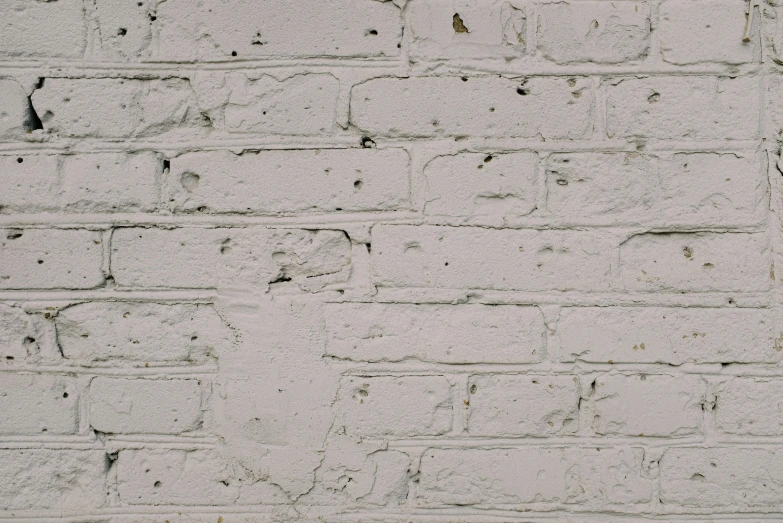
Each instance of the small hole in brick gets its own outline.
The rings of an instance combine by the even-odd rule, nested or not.
[[[196,341],[198,338],[198,336],[192,336],[191,339],[191,341]]]
[[[162,486],[162,483],[160,481],[156,481],[153,486],[156,488],[158,488]]]
[[[369,29],[371,30],[366,31],[365,35],[377,36],[378,35],[378,31],[374,29]]]
[[[556,183],[561,186],[566,186],[568,185],[568,181],[564,179],[558,179]]]
[[[484,160],[485,163],[489,163],[493,158],[493,156],[489,155],[485,157]]]
[[[471,394],[475,394],[477,390],[477,386],[474,384],[473,383],[470,387],[470,392]]]
[[[18,157],[17,159],[17,163],[23,163],[24,159],[22,157]]]
[[[127,29],[123,28],[119,28],[118,31],[118,35],[121,36],[125,36],[127,33]]]
[[[207,207],[205,206],[199,206],[197,209],[198,212],[202,212],[206,211]]]
[[[69,396],[70,395],[66,392],[64,392],[62,396],[64,398],[68,398]]]
[[[493,107],[492,107],[488,110],[491,112],[495,112],[495,108]]]
[[[468,81],[468,77],[465,76],[461,77],[461,78],[463,82],[467,82]]]
[[[444,266],[449,266],[449,264],[450,263],[446,262],[445,261]]]
[[[237,56],[237,52],[236,51],[232,51],[231,54],[232,57],[236,57]]]
[[[39,264],[43,264],[44,262],[45,261],[40,259],[36,262]]]
[[[363,185],[363,182],[360,180],[356,180],[353,185],[357,189],[361,189]]]
[[[653,92],[648,98],[648,102],[651,103],[657,103],[660,99],[660,94],[656,92]]]
[[[6,360],[7,360],[11,361],[15,359],[13,356],[6,356]]]
[[[400,47],[401,49],[401,45],[399,42],[397,45],[398,50]]]
[[[525,96],[529,94],[529,90],[521,87],[518,87],[516,91],[518,95]]]
[[[157,19],[155,15],[149,15],[149,17],[150,21],[154,22]]]

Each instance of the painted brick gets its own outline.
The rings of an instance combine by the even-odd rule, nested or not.
[[[231,347],[235,340],[231,331],[211,305],[138,303],[134,302],[90,302],[70,306],[60,311],[55,318],[59,346],[65,358],[76,360],[121,362],[125,360],[133,362],[169,361],[200,362],[214,356],[219,350]]]
[[[758,79],[751,77],[730,78],[722,77],[679,76],[675,77],[657,76],[644,78],[627,78],[611,80],[606,84],[607,130],[608,137],[630,137],[672,139],[755,139],[759,132],[759,96]]]
[[[0,140],[5,141],[20,140],[25,138],[26,132],[30,127],[28,112],[29,102],[27,96],[19,83],[12,79],[0,78]]]
[[[599,234],[553,231],[492,229],[457,227],[375,225],[372,232],[373,245],[372,254],[376,284],[384,286],[536,290],[598,290],[608,288],[612,246]]]
[[[472,136],[501,137],[533,137],[573,139],[588,137],[592,129],[593,95],[590,81],[585,78],[536,77],[525,81],[496,77],[432,77],[393,78],[378,78],[353,87],[351,101],[351,117],[354,125],[373,136],[408,137]]]
[[[389,437],[431,436],[442,435],[452,429],[452,402],[450,386],[447,380],[441,376],[377,376],[371,377],[355,376],[343,378],[338,396],[336,408],[336,427],[344,427],[345,433],[353,437]]]
[[[759,223],[763,218],[764,208],[767,204],[767,185],[765,171],[756,153],[676,153],[669,157],[659,157],[636,153],[558,153],[550,156],[546,163],[547,195],[547,210],[556,216],[582,223],[640,223],[667,226],[678,224],[701,226],[712,224],[732,226]]]
[[[264,151],[239,155],[226,151],[217,151],[189,153],[171,160],[169,201],[172,210],[223,213],[267,214],[305,212],[396,210],[409,208],[409,156],[402,149],[374,149],[318,150],[298,150]]]
[[[451,363],[530,363],[539,361],[544,357],[545,329],[543,314],[535,307],[466,305],[429,305],[362,303],[327,304],[324,313],[324,321],[327,329],[326,354],[337,358],[372,362],[414,359],[425,361]]]
[[[776,378],[741,378],[737,377],[729,380],[718,387],[716,394],[715,425],[718,430],[729,434],[748,435],[775,436],[783,433],[783,417],[781,417],[781,406],[778,399],[783,391],[783,383]]]
[[[28,316],[21,308],[0,304],[0,361],[4,360],[7,362],[24,359],[28,354],[27,346],[29,339],[33,333]]]
[[[775,363],[783,358],[777,340],[779,329],[773,311],[764,309],[730,308],[626,307],[570,307],[562,309],[557,329],[562,361],[572,361],[628,363],[663,363],[675,365],[686,363]]]
[[[588,62],[599,63],[617,63],[635,61],[645,58],[648,52],[650,43],[650,10],[647,4],[640,2],[607,3],[600,1],[585,1],[576,3],[547,3],[538,5],[537,36],[539,50],[549,59],[561,64]]]
[[[576,504],[592,502],[635,504],[649,502],[652,494],[652,481],[642,475],[642,448],[598,448],[529,447],[508,449],[477,448],[467,449],[429,449],[423,453],[420,469],[419,499],[422,504],[468,505],[479,504],[516,504],[540,502]],[[527,481],[532,475],[537,481]]]
[[[702,378],[694,376],[641,375],[599,375],[594,380],[595,393],[590,398],[594,417],[590,423],[593,430],[601,435],[674,437],[694,434],[701,430],[703,413],[702,406],[705,402],[706,383]]]
[[[537,193],[537,157],[534,153],[521,152],[499,154],[477,153],[462,153],[457,155],[439,157],[433,160],[426,166],[424,173],[427,185],[426,194],[425,214],[439,216],[469,217],[502,216],[517,216],[530,214],[536,207]]]
[[[79,420],[78,405],[78,391],[75,379],[45,374],[3,374],[0,378],[0,434],[28,434],[32,435],[73,434],[77,433]]]
[[[0,4],[0,31],[3,35],[0,45],[0,59],[17,58],[81,58],[87,44],[87,26],[84,14],[84,8],[81,0],[59,0],[55,2],[18,0],[8,0]]]
[[[575,376],[503,375],[474,375],[468,381],[469,401],[467,426],[469,434],[480,436],[545,436],[575,433],[578,428],[578,414],[579,392],[578,380]]]
[[[84,289],[98,286],[103,283],[104,277],[101,268],[103,257],[101,236],[99,232],[85,230],[27,229],[1,229],[0,234],[0,289],[24,289],[69,288]]]
[[[288,278],[304,282],[339,277],[349,263],[349,242],[341,231],[320,231],[253,229],[208,229],[190,228],[168,229],[123,228],[114,231],[112,242],[112,274],[119,285],[133,287],[211,288],[220,282],[240,279],[257,285]]]
[[[773,280],[768,252],[768,240],[764,234],[723,233],[675,233],[657,234],[653,233],[634,236],[623,243],[620,250],[622,279],[625,286],[630,289],[649,291],[742,291],[746,292],[767,290]]]

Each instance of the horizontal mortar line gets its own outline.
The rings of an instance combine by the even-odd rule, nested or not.
[[[126,72],[136,74],[152,71],[162,74],[179,75],[184,71],[189,72],[214,70],[219,71],[239,71],[258,69],[291,69],[312,67],[329,69],[340,68],[407,68],[409,64],[402,55],[395,57],[301,57],[276,57],[234,60],[197,62],[183,61],[111,62],[85,59],[81,60],[0,60],[0,69],[18,69],[26,71],[30,69],[52,69],[55,77],[66,73],[70,70],[84,73],[99,72],[121,73]]]
[[[419,72],[437,67],[438,76],[466,76],[470,77],[470,73],[481,75],[526,76],[609,76],[642,75],[691,76],[753,76],[766,73],[771,70],[760,63],[748,63],[737,66],[728,66],[716,64],[679,66],[655,64],[614,64],[598,65],[593,63],[582,65],[556,65],[541,61],[520,61],[493,67],[494,62],[486,60],[466,58],[468,59],[434,60],[423,59],[416,62],[410,76],[428,76]]]
[[[33,225],[51,228],[72,228],[76,226],[92,226],[100,228],[146,226],[196,226],[208,228],[215,226],[225,227],[230,226],[270,226],[290,228],[323,228],[327,225],[338,229],[340,224],[353,224],[365,222],[369,225],[379,221],[394,222],[406,220],[419,225],[422,220],[421,215],[413,211],[402,211],[389,211],[323,214],[302,214],[295,216],[258,216],[235,214],[188,214],[168,215],[148,213],[86,214],[53,214],[47,213],[24,215],[0,215],[0,227],[9,227]]]
[[[18,364],[5,364],[0,367],[0,374],[25,373],[70,374],[102,376],[133,377],[158,377],[163,378],[174,375],[179,378],[208,379],[218,372],[218,364],[203,364],[188,366],[168,366],[114,367],[93,367],[73,365],[40,365]]]
[[[20,302],[49,301],[65,302],[84,301],[124,301],[192,303],[213,303],[218,293],[213,289],[183,289],[141,290],[101,289],[99,290],[0,290],[0,302]]]
[[[504,437],[493,438],[489,437],[460,438],[446,436],[441,439],[425,438],[418,439],[414,438],[394,440],[390,439],[376,440],[372,438],[362,438],[366,441],[377,443],[388,443],[388,448],[421,448],[425,447],[440,448],[475,448],[480,449],[501,447],[506,448],[554,447],[577,448],[610,448],[618,446],[627,447],[662,448],[695,446],[706,446],[704,437],[694,436],[687,438],[653,437],[584,437],[580,436],[566,437],[520,437],[516,438]]]
[[[487,152],[510,152],[520,150],[528,150],[546,152],[626,152],[638,154],[653,154],[657,152],[755,152],[763,142],[757,139],[745,140],[665,140],[645,138],[645,151],[638,151],[636,137],[609,138],[596,140],[591,138],[568,140],[549,139],[545,143],[535,139],[519,138],[477,137],[458,141],[434,137],[373,137],[378,149],[421,146],[427,148],[441,145],[447,150],[442,154],[450,154],[454,150],[480,149]],[[177,153],[192,150],[202,151],[223,150],[274,150],[359,149],[359,133],[326,137],[275,136],[270,137],[254,136],[191,140],[186,142],[165,142],[141,139],[97,140],[93,139],[77,140],[64,139],[58,142],[9,142],[0,144],[0,154],[48,153],[59,154],[69,153],[152,151]]]
[[[768,308],[779,304],[780,300],[776,288],[765,292],[746,292],[724,291],[677,293],[664,293],[632,291],[533,291],[429,288],[425,287],[377,287],[377,294],[372,298],[359,298],[355,302],[364,303],[436,304],[539,305],[584,306],[637,306],[641,307],[676,306],[698,308]],[[347,298],[338,302],[354,303]],[[729,303],[730,298],[735,304]]]
[[[42,436],[38,437],[20,436],[0,436],[0,448],[7,449],[25,448],[64,449],[73,448],[78,449],[87,448],[91,449],[142,448],[153,446],[164,448],[186,447],[191,448],[212,448],[217,442],[217,438],[210,436],[192,436],[138,435],[106,436],[104,442],[96,438],[92,434],[83,436]]]
[[[327,360],[342,366],[344,376],[379,376],[383,375],[406,376],[497,374],[540,376],[574,376],[584,377],[597,374],[632,375],[640,374],[681,376],[692,375],[708,376],[716,378],[749,377],[767,378],[772,377],[783,377],[783,368],[777,364],[748,364],[736,363],[725,366],[719,363],[693,364],[689,363],[678,365],[663,363],[590,363],[581,361],[567,362],[509,363],[464,363],[430,362],[371,363],[356,361],[334,360],[326,356]]]

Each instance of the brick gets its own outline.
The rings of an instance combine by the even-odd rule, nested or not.
[[[0,289],[92,288],[100,285],[105,281],[101,268],[103,258],[101,237],[99,232],[84,230],[23,229],[1,229],[0,234]]]
[[[752,77],[740,77],[736,78],[685,76],[674,77],[659,76],[654,77],[613,80],[606,85],[607,133],[609,137],[644,137],[664,139],[753,139],[758,136],[760,99],[757,79]]]
[[[56,212],[124,212],[151,211],[156,208],[158,199],[157,178],[161,171],[161,162],[157,155],[150,153],[100,153],[95,154],[67,156],[47,155],[20,155],[0,156],[0,210],[7,213]]]
[[[578,412],[579,394],[578,379],[574,376],[500,375],[490,374],[471,376],[468,383],[469,399],[467,428],[470,435],[483,436],[542,436],[572,434],[578,429]]]
[[[727,447],[699,448],[693,447],[667,448],[660,461],[661,501],[665,504],[704,508],[715,507],[764,507],[777,508],[783,501],[783,479],[781,473],[783,462],[783,449],[775,447],[761,448]]]
[[[187,0],[172,0],[158,5],[156,25],[159,31],[160,47],[157,57],[164,60],[197,61],[244,59],[263,57],[308,57],[395,56],[399,54],[398,44],[402,35],[401,11],[395,4],[362,0],[338,0],[326,4],[318,0],[278,0],[259,11],[256,5],[239,0],[207,0],[198,6]]]
[[[479,448],[429,449],[422,456],[420,468],[419,504],[445,504],[450,505],[539,503],[543,502],[575,504],[586,503],[617,503],[632,504],[649,502],[652,494],[652,481],[642,476],[643,449],[623,447],[615,448],[601,448],[524,447],[503,449]]]
[[[373,377],[353,376],[342,379],[336,406],[336,416],[335,427],[344,427],[345,433],[352,437],[405,437],[442,435],[452,429],[452,398],[449,384],[444,376],[377,376]]]
[[[161,380],[96,377],[90,383],[90,424],[96,430],[109,433],[133,433],[176,434],[196,429],[201,418],[201,392],[200,381],[193,379],[173,379]]]
[[[383,286],[463,288],[479,288],[505,290],[598,290],[608,288],[612,245],[600,234],[554,231],[495,229],[456,227],[376,225],[372,230],[372,258],[376,284]]]
[[[78,430],[78,393],[76,379],[44,374],[3,374],[0,378],[0,434],[27,434],[32,435],[65,434],[75,434]]]
[[[705,62],[712,62],[730,64],[741,64],[753,61],[756,50],[756,38],[749,42],[743,42],[747,6],[728,0],[699,0],[693,1],[667,0],[661,3],[659,18],[662,57],[667,62],[680,65],[701,64]]]
[[[19,83],[11,79],[0,78],[0,140],[4,141],[19,140],[24,139],[27,130],[31,128],[28,115],[29,101],[24,91]],[[4,8],[0,5],[0,9]]]
[[[763,218],[766,206],[767,186],[765,171],[756,153],[676,153],[671,156],[659,157],[636,153],[558,153],[550,156],[546,161],[547,210],[558,217],[581,222],[659,224],[664,227],[679,224],[697,226],[758,224]]]
[[[24,359],[28,355],[27,348],[28,338],[33,334],[32,327],[26,313],[20,308],[0,304],[0,360],[4,360],[7,362]]]
[[[738,291],[747,292],[768,290],[772,281],[768,242],[765,234],[723,233],[649,233],[634,236],[623,243],[620,250],[622,280],[627,289],[645,291]]]
[[[235,340],[231,331],[217,313],[212,305],[139,303],[135,302],[91,302],[73,305],[61,310],[55,318],[58,343],[64,357],[75,360],[123,362],[178,361],[201,362],[217,354],[219,350],[231,347]]]
[[[424,174],[427,183],[426,194],[425,214],[432,215],[462,217],[511,216],[527,215],[536,208],[537,191],[536,154],[527,152],[497,154],[473,153],[463,153],[451,156],[442,156],[434,159],[425,167]]]
[[[774,314],[771,310],[738,308],[621,307],[569,307],[562,309],[557,330],[562,361],[580,361],[603,363],[663,363],[675,365],[687,363],[777,363],[783,358],[776,342],[778,330]]]
[[[776,76],[770,76],[766,78],[765,95],[766,99],[765,114],[765,127],[770,134],[778,139],[783,139],[783,107],[779,102],[777,95],[783,88],[783,78]],[[783,39],[783,16],[782,15],[780,34]],[[783,53],[780,60],[783,64]],[[781,49],[783,49],[783,40],[781,43]]]
[[[530,363],[540,361],[544,356],[545,327],[542,313],[535,307],[470,305],[424,305],[368,303],[345,303],[341,304],[327,304],[324,310],[324,320],[326,327],[326,355],[357,361],[402,361],[407,359],[458,364],[475,363]]]
[[[546,3],[538,5],[537,33],[538,49],[547,58],[561,64],[590,62],[595,63],[617,63],[640,60],[646,57],[650,43],[650,10],[647,4],[640,2],[607,3],[602,1],[586,1],[575,3]]]
[[[590,398],[593,418],[591,422],[592,429],[599,435],[642,436],[674,437],[694,434],[701,431],[703,413],[702,406],[705,401],[706,382],[698,376],[675,376],[640,374],[638,375],[598,375],[594,381],[595,392]]]
[[[448,59],[516,57],[526,49],[527,19],[524,2],[517,0],[505,2],[452,2],[448,0],[427,0],[412,2],[406,6],[406,16],[412,40],[410,46],[410,55],[425,60]],[[460,23],[468,30],[464,32],[455,32],[455,25]],[[461,22],[455,22],[455,13]]]
[[[83,79],[51,78],[46,80],[44,86],[33,93],[32,102],[46,132],[66,137],[126,138],[155,136],[176,130],[193,132],[208,124],[200,114],[193,91],[188,80],[180,78],[170,78],[162,80],[114,79]]]
[[[229,133],[250,133],[290,135],[321,135],[330,134],[334,128],[339,82],[335,77],[329,74],[301,74],[282,80],[266,75],[256,79],[238,78],[234,81],[239,84],[229,93],[228,102],[225,108],[225,120],[226,128]]]
[[[44,1],[8,0],[0,3],[0,34],[4,35],[0,43],[0,59],[19,58],[81,58],[87,44],[87,28],[84,16],[84,8],[81,0],[58,0],[54,2]]]
[[[372,135],[395,137],[475,136],[498,137],[541,137],[545,139],[575,139],[588,137],[592,129],[593,96],[590,79],[584,78],[535,77],[524,81],[495,77],[443,77],[377,78],[353,87],[351,101],[351,121],[360,129]]]
[[[166,229],[122,228],[114,231],[112,242],[112,273],[118,285],[133,287],[210,288],[224,282],[245,281],[249,283],[260,284],[291,279],[301,284],[312,284],[347,277],[350,259],[350,244],[343,232],[330,230],[312,231],[307,230],[237,229],[228,228],[216,229],[188,228]]]
[[[220,213],[274,214],[279,213],[345,211],[386,211],[410,208],[409,185],[409,157],[403,149],[358,149],[324,150],[279,150],[237,155],[227,151],[216,151],[188,153],[171,160],[169,201],[173,211],[194,211]]]
[[[107,462],[105,451],[99,450],[45,449],[1,449],[0,454],[0,473],[4,479],[0,484],[0,505],[4,510],[47,509],[82,511],[102,507],[106,498],[106,482],[105,477]]]
[[[716,393],[715,420],[715,425],[718,430],[725,433],[743,435],[776,436],[783,434],[783,420],[779,399],[783,393],[783,382],[774,378],[741,378],[737,377],[729,380],[719,386]]]
[[[267,482],[248,475],[241,467],[226,459],[222,459],[214,450],[141,449],[143,450],[123,450],[118,453],[117,488],[121,502],[128,505],[242,505],[268,503],[284,503],[286,499],[277,487]]]
[[[103,60],[120,61],[130,61],[149,57],[153,39],[153,25],[151,21],[152,11],[154,4],[140,1],[130,2],[119,0],[94,0],[94,11],[93,15],[99,29],[96,36],[97,44],[96,54]]]

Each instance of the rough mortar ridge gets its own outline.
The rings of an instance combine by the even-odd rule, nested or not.
[[[783,520],[783,253],[783,3],[764,0],[0,0],[0,523],[503,523],[762,522]]]

